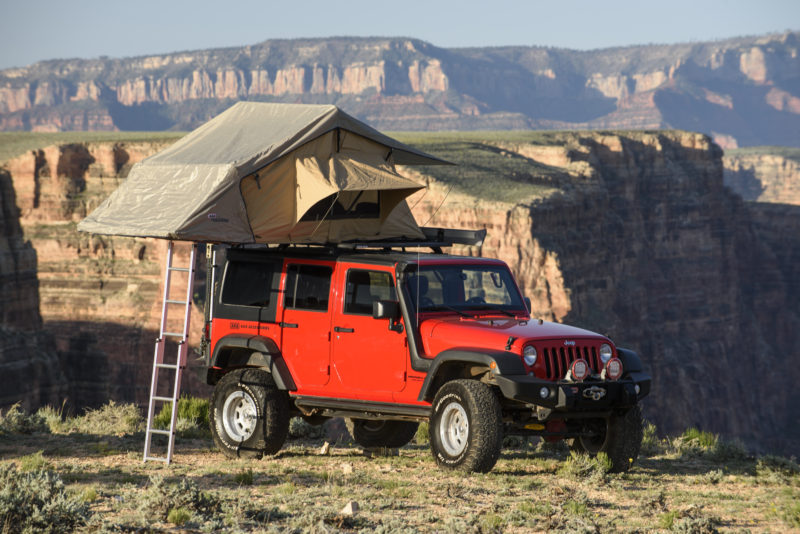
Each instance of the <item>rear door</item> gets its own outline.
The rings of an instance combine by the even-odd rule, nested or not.
[[[330,341],[332,285],[333,262],[286,260],[283,278],[283,304],[281,325],[282,333],[282,354],[298,387],[298,393],[311,393],[306,389],[326,385],[330,376]]]
[[[406,334],[389,329],[390,319],[376,319],[372,317],[373,302],[377,300],[397,300],[392,267],[365,266],[351,265],[344,269],[340,263],[336,286],[345,288],[343,298],[337,302],[333,320],[333,366],[335,375],[342,387],[342,394],[366,399],[391,401],[391,393],[403,390],[406,382],[406,367],[407,357]]]

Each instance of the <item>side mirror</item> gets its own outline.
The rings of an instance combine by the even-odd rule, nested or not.
[[[384,300],[378,300],[373,302],[373,310],[372,314],[374,319],[382,319],[386,318],[395,320],[400,318],[401,315],[398,301]]]
[[[400,321],[401,313],[400,307],[398,301],[384,300],[373,301],[373,319],[380,319],[389,318],[389,330],[401,333],[403,332],[403,325]]]
[[[528,297],[524,297],[523,300],[525,305],[528,312],[529,314],[531,311],[531,299]]]

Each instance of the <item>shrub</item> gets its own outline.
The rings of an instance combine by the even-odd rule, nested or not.
[[[715,518],[707,517],[684,517],[673,524],[670,529],[673,532],[689,534],[714,534],[718,533],[717,525],[721,522]]]
[[[289,437],[293,439],[306,439],[311,440],[323,438],[325,434],[323,425],[313,425],[309,423],[301,417],[294,417],[290,420],[289,433]]]
[[[57,474],[44,470],[25,472],[18,471],[13,464],[0,465],[0,532],[11,534],[26,532],[47,532],[56,534],[73,532],[77,527],[85,524],[90,514],[88,505],[79,498],[71,497],[67,494],[63,482]]]
[[[214,519],[221,511],[221,504],[215,497],[199,490],[191,480],[183,479],[176,483],[168,483],[162,476],[151,476],[149,486],[145,491],[141,499],[139,509],[146,514],[148,518],[157,518],[162,521],[169,520],[170,511],[184,509],[208,520]]]
[[[419,445],[429,445],[429,422],[425,421],[419,424],[417,431],[415,435],[414,442]]]
[[[35,453],[25,456],[19,458],[20,469],[24,472],[41,470],[48,467],[48,461],[44,458],[42,449]]]
[[[797,528],[800,529],[800,502],[793,502],[784,507],[781,511],[780,514],[781,519],[788,525],[793,528]]]
[[[65,426],[63,414],[63,405],[60,411],[51,406],[44,406],[37,410],[36,415],[42,418],[52,434],[62,432],[65,430]]]
[[[254,481],[254,478],[252,469],[247,469],[247,470],[234,474],[234,482],[240,485],[252,485]]]
[[[113,401],[112,401],[98,409],[88,409],[84,415],[69,420],[64,424],[68,430],[82,433],[98,435],[122,435],[135,433],[144,430],[144,421],[138,408],[133,404],[117,404]]]
[[[581,453],[571,452],[569,457],[562,463],[558,470],[558,474],[569,477],[586,478],[596,481],[603,481],[612,468],[612,463],[608,455],[604,452],[600,452],[594,457]]]
[[[658,437],[657,428],[652,422],[644,421],[643,436],[641,446],[641,450],[642,454],[650,456],[660,454],[665,452],[664,442]]]
[[[185,395],[180,398],[178,402],[178,414],[177,425],[180,429],[182,420],[185,428],[196,427],[202,429],[209,429],[209,423],[208,415],[209,405],[209,400]],[[156,428],[169,429],[171,414],[171,403],[165,403],[158,414],[154,418],[154,425]]]
[[[756,465],[756,472],[758,477],[777,483],[784,483],[794,476],[800,475],[800,466],[792,459],[771,455],[765,455],[758,459]]]
[[[183,508],[174,508],[169,511],[167,518],[168,522],[177,526],[181,526],[191,519],[191,513],[187,510]]]
[[[37,432],[47,432],[49,429],[44,419],[37,414],[26,414],[18,401],[7,410],[5,414],[0,413],[0,435],[5,434],[29,434]]]
[[[672,441],[672,445],[675,452],[684,455],[706,456],[713,460],[724,461],[742,460],[747,458],[748,452],[744,446],[739,442],[722,440],[716,434],[691,427],[685,431],[682,435],[676,438]]]

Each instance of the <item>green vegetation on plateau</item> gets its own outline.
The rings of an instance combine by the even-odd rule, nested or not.
[[[784,532],[800,530],[800,467],[794,459],[774,456],[752,456],[740,446],[693,427],[677,437],[659,438],[652,425],[647,425],[641,456],[627,474],[609,474],[607,458],[571,454],[565,446],[507,436],[503,454],[492,473],[467,475],[436,468],[421,430],[415,443],[396,451],[366,453],[342,437],[323,454],[321,434],[300,419],[292,438],[279,454],[259,461],[226,459],[214,447],[205,427],[204,400],[182,399],[173,465],[142,461],[143,417],[134,406],[111,404],[78,417],[65,417],[57,410],[46,407],[31,415],[15,407],[0,414],[0,532],[11,533],[26,531],[73,532],[163,532],[180,527],[182,532],[456,532],[460,533],[587,532]],[[342,511],[351,500],[359,504],[354,516]]]

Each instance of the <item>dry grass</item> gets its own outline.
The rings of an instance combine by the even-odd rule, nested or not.
[[[139,431],[111,429],[108,435],[89,434],[85,429],[57,435],[39,428],[31,433],[6,433],[0,440],[0,466],[52,471],[65,483],[68,494],[89,507],[89,517],[79,531],[166,531],[180,526],[184,531],[305,532],[543,532],[557,530],[572,532],[726,531],[785,532],[800,529],[800,470],[793,460],[774,457],[718,456],[712,442],[687,450],[684,437],[659,442],[651,448],[651,456],[640,459],[628,474],[609,474],[590,461],[572,457],[564,447],[532,445],[526,440],[511,440],[492,473],[481,475],[437,470],[426,445],[413,444],[400,450],[397,456],[369,456],[349,443],[335,443],[328,455],[320,455],[321,440],[291,440],[277,456],[259,461],[231,460],[214,450],[210,439],[178,438],[174,464],[142,463],[143,435]],[[350,500],[360,504],[354,517],[340,513]]]

